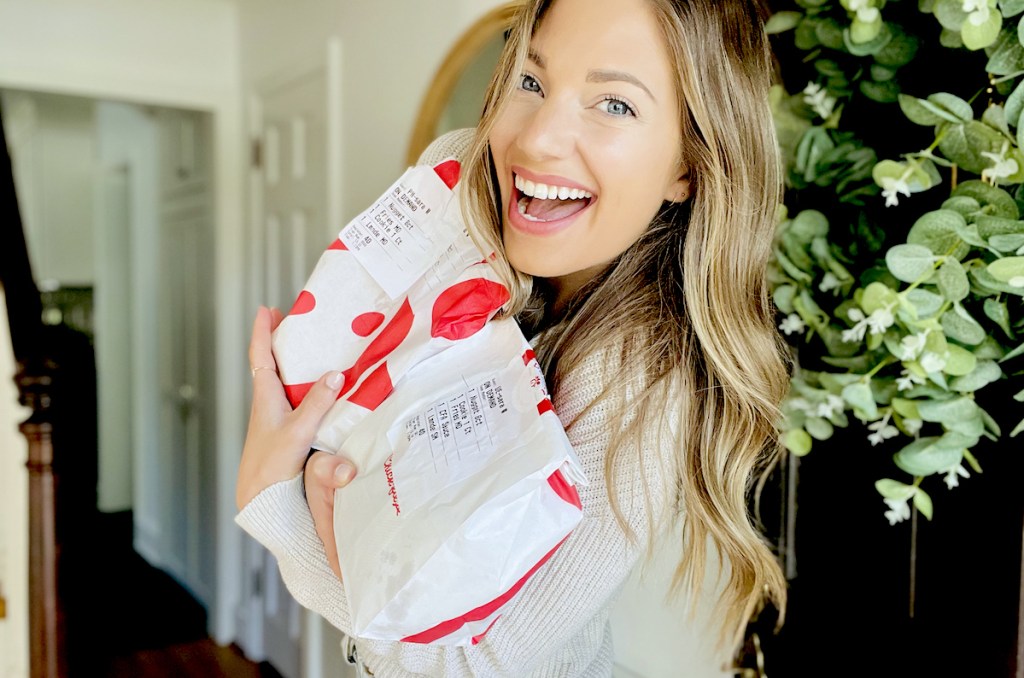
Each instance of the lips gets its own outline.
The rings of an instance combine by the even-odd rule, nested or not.
[[[547,235],[566,227],[572,223],[576,217],[592,205],[597,199],[590,190],[565,178],[548,175],[537,175],[522,169],[513,167],[512,195],[509,206],[509,219],[513,227],[531,234]]]

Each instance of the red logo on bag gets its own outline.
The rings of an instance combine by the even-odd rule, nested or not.
[[[543,372],[533,350],[527,347],[522,356],[522,360],[527,367],[532,367],[535,374],[530,381],[531,387],[538,391],[541,397],[537,404],[538,414],[542,415],[548,412],[554,412],[554,408],[552,403],[543,378]]]
[[[397,491],[395,487],[392,466],[393,455],[390,455],[384,463],[384,469],[385,477],[388,487],[388,494],[392,500],[392,505],[396,512],[396,516],[400,514],[400,506],[397,497]]]

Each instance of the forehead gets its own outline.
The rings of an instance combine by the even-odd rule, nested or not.
[[[554,0],[544,14],[531,39],[531,52],[543,60],[542,67],[566,71],[596,69],[626,70],[661,90],[672,87],[674,70],[670,63],[663,33],[656,18],[654,10],[648,0]]]

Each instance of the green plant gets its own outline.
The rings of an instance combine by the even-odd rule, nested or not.
[[[950,489],[982,467],[971,451],[982,438],[1000,438],[1000,425],[974,399],[989,384],[1021,374],[1019,358],[1024,350],[1024,189],[1024,17],[1024,0],[794,0],[770,17],[767,31],[776,34],[785,77],[807,83],[795,94],[778,85],[771,96],[787,174],[788,192],[775,243],[775,260],[770,272],[781,328],[790,337],[799,356],[790,394],[784,404],[783,443],[794,455],[808,454],[814,441],[831,438],[835,428],[849,426],[848,412],[867,425],[870,446],[903,435],[912,439],[894,455],[894,464],[911,478],[882,478],[876,484],[892,525],[910,516],[909,501],[930,520],[933,504],[922,483],[928,476],[941,475]],[[1023,420],[1008,435],[1024,431]],[[796,61],[796,77],[786,66]],[[1024,389],[1014,399],[1024,402]]]

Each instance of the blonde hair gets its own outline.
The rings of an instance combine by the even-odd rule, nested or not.
[[[618,406],[605,463],[607,489],[620,524],[632,536],[616,500],[614,469],[620,454],[636,454],[642,465],[644,432],[663,429],[663,417],[675,407],[674,488],[683,523],[683,557],[676,570],[673,591],[685,586],[697,597],[705,581],[706,543],[709,537],[728,574],[719,604],[722,636],[738,644],[748,619],[766,598],[784,613],[786,593],[782,570],[747,508],[758,472],[766,473],[781,454],[776,423],[789,380],[788,354],[775,326],[765,274],[781,189],[780,164],[768,100],[772,60],[756,0],[650,0],[677,73],[682,136],[681,159],[690,172],[692,198],[685,204],[666,203],[645,234],[575,297],[564,320],[544,334],[537,351],[556,398],[561,381],[588,356],[605,347],[621,344],[621,367],[635,372],[599,397]],[[511,268],[503,254],[500,199],[487,138],[524,65],[531,36],[553,0],[531,0],[520,10],[485,98],[485,109],[464,165],[464,211],[482,250],[498,252],[496,264],[512,290],[508,311],[531,325],[543,317],[543,292],[529,276]]]

